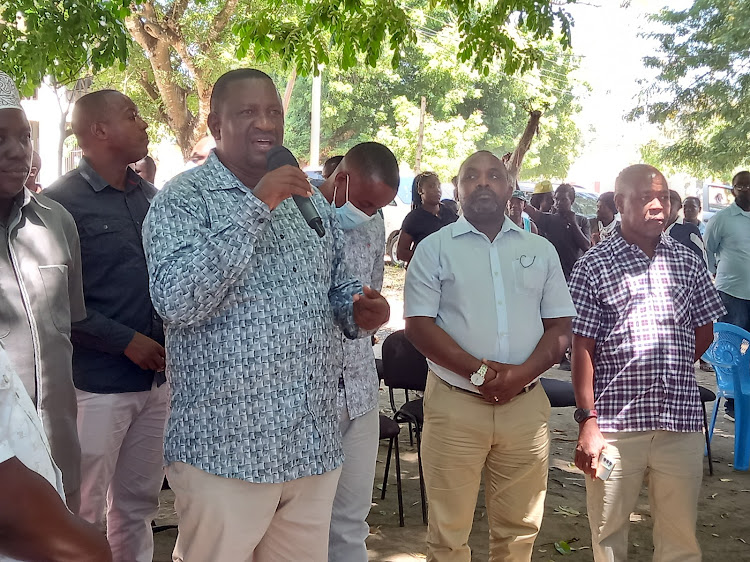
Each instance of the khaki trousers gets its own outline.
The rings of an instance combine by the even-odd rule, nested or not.
[[[484,470],[486,503],[489,525],[490,561],[530,561],[534,542],[542,521],[547,484],[549,449],[548,421],[550,413],[550,404],[540,383],[528,393],[517,396],[507,404],[499,406],[487,403],[480,397],[449,385],[430,372],[424,398],[424,430],[422,440],[422,457],[429,511],[427,542],[427,560],[433,562],[471,562],[471,553],[467,543],[472,526],[481,477]]]
[[[175,494],[175,509],[179,517],[179,532],[172,558],[174,562],[326,562],[331,509],[341,469],[278,484],[261,484],[215,476],[185,463],[177,462],[166,467],[170,485]]]
[[[630,515],[635,508],[644,479],[648,482],[650,508],[653,519],[654,562],[700,562],[701,551],[696,538],[697,503],[701,485],[704,439],[702,433],[682,433],[662,431],[603,433],[608,445],[605,453],[616,462],[608,481],[586,478],[588,514],[592,535],[592,546],[595,562],[621,562],[627,560]]]

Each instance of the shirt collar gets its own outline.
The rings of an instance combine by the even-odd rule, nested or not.
[[[640,255],[647,259],[649,259],[647,255],[635,244],[629,244],[623,237],[620,229],[618,227],[609,239],[613,247],[613,253],[618,254],[624,254],[626,257],[635,253]],[[664,232],[662,232],[660,236],[660,240],[656,247],[656,252],[665,249],[671,249],[675,247],[676,240]]]
[[[206,173],[212,177],[225,178],[231,181],[211,181],[206,185],[206,189],[210,191],[221,190],[229,190],[239,188],[246,191],[251,190],[241,182],[219,159],[215,152],[212,148],[205,162],[201,165],[186,173]]]
[[[90,164],[84,156],[79,163],[78,170],[81,175],[89,184],[95,192],[100,192],[110,184],[99,175]],[[132,168],[128,167],[126,178],[127,178],[126,192],[137,186],[140,186],[142,182],[145,182]]]
[[[745,211],[734,201],[730,208],[730,211],[732,215],[745,215],[745,216],[750,218],[750,213],[749,211]]]
[[[471,232],[486,238],[486,236],[482,233],[462,215],[461,215],[458,220],[451,225],[452,231],[452,237],[454,238]],[[514,224],[506,215],[498,237],[510,231],[515,231],[519,232],[524,230]]]

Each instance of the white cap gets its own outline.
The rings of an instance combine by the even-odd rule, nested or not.
[[[0,71],[0,109],[8,109],[10,108],[22,110],[19,92],[12,78],[4,72]]]

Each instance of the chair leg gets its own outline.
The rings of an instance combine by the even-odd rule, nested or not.
[[[394,437],[390,438],[384,472],[382,488],[381,499],[385,499],[386,493],[387,482],[389,474],[390,462],[393,449]]]
[[[394,446],[396,470],[397,486],[397,491],[399,514],[399,526],[404,528],[404,515],[402,491],[402,483],[401,474],[400,457],[398,435],[394,442]]]
[[[712,438],[718,413],[722,396],[717,395],[712,415],[711,421],[709,427],[709,442]]]
[[[410,442],[410,446],[413,446],[414,444],[414,437],[413,426],[412,422],[410,422],[408,423],[409,429],[409,434]]]
[[[707,415],[705,405],[705,403],[702,403],[703,418],[704,424],[704,430],[706,442],[706,451],[708,459],[709,469],[709,475],[713,477],[713,471],[711,451],[709,434],[708,429]]]
[[[425,497],[426,496],[423,472],[421,457],[421,429],[416,423],[415,427],[415,431],[417,443],[418,463],[420,486],[421,502],[423,522],[426,526],[428,522],[427,517],[427,509]]]

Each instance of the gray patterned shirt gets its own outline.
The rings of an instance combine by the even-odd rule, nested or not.
[[[204,165],[177,176],[156,196],[144,224],[144,239],[153,303],[166,324],[167,373],[172,385],[171,411],[165,438],[166,463],[181,461],[213,474],[258,483],[279,483],[336,469],[343,460],[335,407],[341,348],[337,326],[350,338],[362,336],[353,321],[352,295],[361,291],[361,284],[350,276],[344,262],[344,237],[327,202],[317,191],[313,198],[328,232],[320,239],[306,224],[290,198],[271,211],[212,154]]]
[[[350,340],[341,335],[343,350],[343,371],[345,399],[349,418],[353,419],[363,415],[377,406],[379,382],[370,338]],[[364,284],[380,291],[383,285],[384,269],[385,230],[384,221],[380,213],[376,213],[375,217],[359,227],[343,231],[346,239],[345,248],[346,263],[352,274]]]

